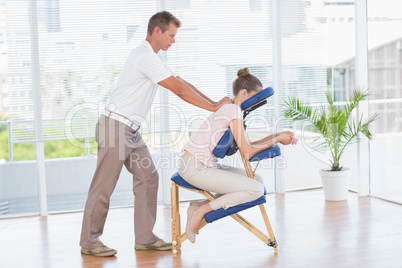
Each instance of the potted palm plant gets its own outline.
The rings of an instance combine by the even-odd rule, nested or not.
[[[334,102],[332,95],[330,91],[326,92],[326,97],[327,103],[317,108],[313,108],[309,102],[304,102],[297,98],[290,98],[284,101],[284,115],[292,121],[302,121],[310,123],[319,135],[314,141],[313,150],[329,150],[331,156],[329,160],[329,168],[320,169],[320,173],[323,185],[325,199],[331,201],[347,200],[348,178],[351,172],[350,168],[343,167],[340,160],[347,147],[352,144],[361,141],[359,134],[362,134],[370,140],[372,139],[372,135],[369,130],[369,125],[377,118],[377,113],[365,120],[361,117],[356,119],[352,115],[353,110],[358,107],[359,102],[365,99],[368,95],[368,91],[354,90],[352,97],[343,104],[338,104]]]

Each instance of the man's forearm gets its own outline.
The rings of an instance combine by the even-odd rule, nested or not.
[[[209,97],[204,94],[194,86],[190,83],[185,80],[179,76],[175,78],[179,79],[178,80],[185,84],[189,87],[194,91],[196,92],[206,100],[212,104],[215,104],[215,102],[209,98]]]
[[[206,110],[211,111],[216,111],[216,103],[212,102],[207,98],[205,98],[203,94],[199,94],[198,90],[195,90],[189,86],[180,79],[173,76],[171,76],[164,80],[159,82],[158,84],[166,88],[179,97],[183,100],[193,105]]]
[[[193,105],[206,110],[214,112],[216,109],[216,104],[203,96],[203,94],[199,94],[199,92],[189,87],[185,84],[189,89],[183,94],[177,94],[181,99]]]

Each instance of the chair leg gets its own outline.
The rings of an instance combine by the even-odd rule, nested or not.
[[[187,239],[187,233],[181,233],[180,219],[179,202],[179,185],[172,181],[171,192],[171,213],[172,221],[171,225],[172,233],[172,254],[176,257],[181,247],[181,243]],[[262,204],[259,205],[264,222],[268,232],[268,236],[261,231],[237,213],[229,215],[244,227],[269,246],[273,247],[276,253],[277,251],[277,243],[272,230],[264,205]],[[254,180],[254,173],[251,168],[249,161],[243,158],[243,160],[248,177]],[[216,197],[211,193],[207,191],[187,189],[201,194],[205,197],[210,200],[214,200]],[[200,229],[208,224],[206,223],[205,218],[201,224]]]
[[[265,223],[269,237],[270,243],[269,241],[268,246],[270,246],[274,248],[275,252],[277,252],[277,244],[272,228],[267,215],[264,204],[260,204],[259,206],[262,214],[263,219]]]
[[[270,246],[274,248],[275,252],[277,252],[277,243],[270,223],[264,206],[265,205],[261,204],[259,206],[265,225],[266,226],[269,237],[269,241],[268,246]],[[243,163],[245,167],[246,172],[249,178],[255,179],[255,175],[251,168],[250,163],[246,158],[242,156]]]
[[[172,238],[172,254],[176,256],[181,246],[181,243],[179,238],[181,235],[180,217],[179,208],[179,188],[177,184],[173,182],[172,181],[171,190],[171,214],[172,220],[171,224]]]
[[[240,215],[237,213],[233,213],[235,214],[231,214],[230,216],[248,230],[264,243],[268,245],[270,241],[269,237],[252,224]]]

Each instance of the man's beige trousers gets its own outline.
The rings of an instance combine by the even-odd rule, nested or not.
[[[147,146],[139,133],[134,131],[126,125],[109,117],[102,115],[99,119],[96,128],[96,140],[98,144],[97,166],[90,187],[84,213],[81,233],[80,246],[85,248],[92,249],[103,245],[102,241],[98,238],[102,235],[109,208],[110,197],[115,187],[124,163],[127,169],[133,176],[134,210],[134,223],[135,243],[144,244],[153,243],[159,239],[153,232],[154,225],[156,220],[158,182],[159,177]],[[115,229],[114,232],[121,232],[121,229]]]

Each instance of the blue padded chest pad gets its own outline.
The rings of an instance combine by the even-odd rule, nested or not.
[[[225,132],[214,149],[213,152],[214,155],[219,158],[224,158],[226,155],[229,149],[232,145],[232,143],[235,148],[237,145],[238,144],[234,145],[235,141],[234,142],[234,137],[232,134],[230,127],[225,131]]]

